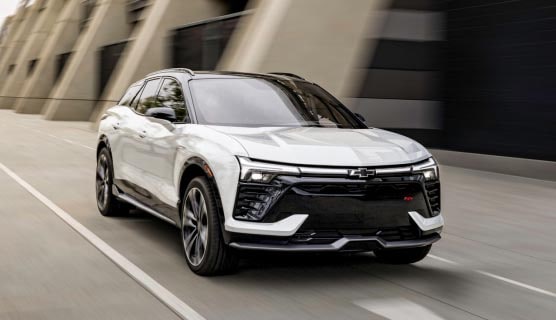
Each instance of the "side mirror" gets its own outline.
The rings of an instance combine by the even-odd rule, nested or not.
[[[176,122],[177,120],[176,114],[174,109],[166,107],[156,107],[148,109],[145,113],[145,116],[151,117],[159,119],[166,120],[172,122]]]
[[[366,121],[366,120],[362,115],[358,113],[354,113],[356,117],[360,120],[365,123]]]

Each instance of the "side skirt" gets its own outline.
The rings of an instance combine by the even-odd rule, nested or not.
[[[118,190],[115,194],[117,198],[123,201],[136,207],[141,210],[146,212],[164,221],[173,225],[174,226],[178,227],[175,221],[158,212],[143,204],[137,200],[130,196],[119,192]]]
[[[151,192],[128,181],[124,180],[115,179],[114,182],[113,194],[117,197],[125,196],[122,200],[138,207],[150,213],[152,211],[159,215],[163,216],[162,220],[171,220],[174,224],[179,226],[180,222],[179,213],[179,209],[165,203],[152,194]]]

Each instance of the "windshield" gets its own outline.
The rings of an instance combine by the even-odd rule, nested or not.
[[[213,125],[254,127],[269,126],[277,126],[296,127],[309,126],[343,128],[367,128],[334,97],[318,86],[307,82],[260,78],[233,78],[231,79],[200,79],[191,81],[192,93],[196,111],[197,121],[201,124]]]

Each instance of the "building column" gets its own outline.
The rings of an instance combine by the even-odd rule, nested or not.
[[[9,77],[9,73],[11,66],[15,64],[16,59],[20,55],[21,49],[30,35],[30,32],[36,21],[39,11],[38,9],[40,4],[38,2],[29,7],[19,9],[18,12],[14,18],[14,27],[17,26],[16,30],[11,30],[10,33],[14,33],[12,41],[9,42],[0,62],[0,88],[6,84]],[[20,23],[17,19],[21,19]]]
[[[35,61],[34,69],[36,69],[36,64],[39,63],[39,54],[43,47],[64,5],[64,0],[49,0],[44,8],[36,8],[36,10],[42,10],[38,17],[38,19],[32,32],[19,54],[16,61],[16,66],[9,76],[6,82],[0,92],[0,109],[10,109],[14,107],[14,103],[21,92],[21,89],[25,81],[32,74],[32,70],[29,70],[31,61]],[[39,2],[35,2],[36,6]]]
[[[80,24],[82,12],[81,1],[64,1],[65,5],[55,23],[39,54],[38,62],[32,75],[25,80],[16,100],[14,104],[15,111],[19,113],[25,113],[36,114],[41,112],[56,82],[56,70],[57,59],[60,54],[71,52],[75,45],[80,33]]]
[[[49,120],[88,120],[98,98],[99,68],[98,49],[102,46],[128,38],[131,27],[127,22],[127,0],[98,0],[86,30],[81,34],[71,58],[60,80],[45,105],[45,118]]]
[[[345,1],[329,0],[257,0],[257,8],[254,14],[245,18],[243,25],[238,28],[231,41],[218,68],[222,70],[253,72],[291,72],[318,83],[335,95],[345,96],[359,80],[358,76],[354,71],[364,50],[369,50],[368,44],[364,40],[371,28],[380,28],[381,24],[370,19],[372,12],[385,8],[391,2],[387,0],[350,0],[347,6]]]
[[[131,84],[149,73],[169,66],[168,58],[171,54],[167,51],[170,47],[168,43],[170,31],[182,25],[225,14],[227,8],[225,2],[201,0],[158,0],[153,2],[152,7],[148,9],[141,26],[132,37],[132,42],[126,49],[116,68],[96,109],[91,118],[92,121],[98,121],[105,109],[115,104]]]
[[[0,69],[4,68],[3,67],[3,61],[4,57],[11,46],[14,40],[20,26],[25,16],[27,9],[26,7],[19,7],[14,15],[6,18],[4,24],[3,28],[7,28],[8,33],[5,38],[0,45]],[[4,79],[3,76],[5,75],[0,75],[0,81]]]
[[[0,30],[0,60],[1,62],[4,53],[7,47],[7,46],[10,30],[13,24],[12,24],[14,17],[15,16],[9,16],[5,18]]]

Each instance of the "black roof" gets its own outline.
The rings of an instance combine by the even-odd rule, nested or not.
[[[194,79],[222,78],[262,78],[272,80],[283,80],[306,81],[305,79],[297,75],[290,73],[274,72],[276,73],[249,73],[245,72],[225,71],[193,71],[188,69],[178,68],[173,69],[167,69],[154,72],[148,75],[147,77],[165,73],[174,73],[178,72],[188,74]]]

